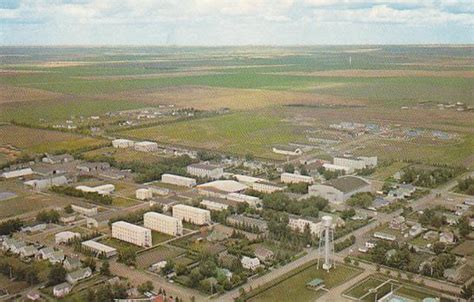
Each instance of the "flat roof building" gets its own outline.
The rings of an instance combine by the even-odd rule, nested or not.
[[[117,254],[117,250],[114,248],[103,244],[92,240],[88,240],[81,243],[82,247],[91,251],[97,254],[98,255],[102,255],[108,258],[115,256]]]
[[[134,146],[134,142],[130,140],[126,139],[116,139],[112,141],[112,146],[115,148],[127,148],[132,147]]]
[[[178,220],[189,222],[197,225],[201,225],[210,224],[211,220],[210,211],[208,210],[198,208],[181,204],[173,206],[172,210],[173,214],[173,217],[180,219]]]
[[[136,151],[147,152],[153,152],[158,151],[158,144],[154,142],[146,141],[142,141],[144,142],[138,142],[134,144],[134,148]]]
[[[98,210],[97,206],[89,205],[83,205],[75,204],[71,204],[71,207],[74,212],[88,216],[92,216],[97,215],[98,211]]]
[[[308,190],[309,195],[319,196],[328,200],[329,202],[338,203],[344,202],[348,199],[353,195],[357,193],[366,192],[371,192],[371,186],[370,182],[360,177],[354,176],[344,176],[339,178],[330,180],[323,184],[316,184],[309,187]]]
[[[293,215],[289,215],[289,219],[288,226],[293,230],[298,232],[303,233],[306,227],[307,225],[312,235],[319,235],[322,225],[321,220],[316,218],[308,217],[304,217]]]
[[[264,193],[271,193],[279,191],[281,191],[285,188],[282,186],[280,186],[274,183],[269,182],[265,181],[259,181],[255,182],[250,184],[250,185],[253,190]]]
[[[246,202],[251,207],[255,208],[262,205],[262,203],[261,199],[255,196],[248,195],[240,193],[230,193],[225,197],[229,200],[237,202]]]
[[[21,169],[12,171],[4,172],[0,176],[7,179],[21,177],[31,175],[33,174],[33,172],[31,168],[24,168],[26,169]]]
[[[179,175],[169,174],[163,174],[161,178],[161,182],[164,183],[180,186],[188,187],[192,187],[196,186],[196,179],[185,177]]]
[[[128,242],[134,244],[138,246],[147,247],[152,247],[152,239],[151,230],[143,227],[139,226],[123,221],[119,221],[112,224],[112,237],[120,240]]]
[[[219,166],[206,163],[198,163],[196,164],[192,164],[188,166],[187,167],[187,172],[188,174],[202,178],[218,179],[222,177],[224,172],[222,167]]]
[[[144,214],[144,226],[149,229],[170,235],[175,236],[179,236],[183,234],[182,220],[162,214],[154,212],[148,212]]]
[[[291,173],[282,173],[281,176],[281,182],[284,183],[305,183],[312,184],[314,181],[314,179],[310,176],[303,175]]]

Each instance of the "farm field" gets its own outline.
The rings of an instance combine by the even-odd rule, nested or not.
[[[306,283],[307,283],[316,278],[324,280],[326,286],[325,287],[329,289],[343,283],[359,274],[361,270],[343,265],[339,265],[329,273],[321,269],[316,269],[316,265],[314,265],[267,289],[256,296],[249,299],[248,302],[266,302],[282,300],[287,301],[313,301],[325,293],[324,291],[316,291],[306,288]]]
[[[19,149],[32,153],[51,153],[63,151],[68,151],[70,152],[79,149],[91,147],[96,147],[107,143],[107,141],[105,140],[68,133],[39,129],[22,127],[10,125],[0,126],[0,145],[11,145]]]
[[[124,135],[140,139],[147,139],[170,144],[183,145],[201,149],[214,150],[236,154],[243,155],[250,153],[256,156],[281,159],[281,155],[274,154],[272,151],[272,146],[282,144],[286,144],[303,139],[303,135],[287,123],[281,121],[277,115],[257,113],[248,113],[241,112],[237,113],[208,118],[186,121],[157,126],[150,128],[137,129],[123,132]]]

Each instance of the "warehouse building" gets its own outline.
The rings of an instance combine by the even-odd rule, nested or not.
[[[65,176],[58,176],[56,177],[48,177],[50,178],[32,180],[24,182],[25,185],[35,190],[46,190],[54,186],[58,186],[65,185],[69,182]]]
[[[104,184],[106,185],[95,186],[97,187],[81,186],[77,186],[75,189],[79,190],[83,192],[90,193],[97,193],[101,195],[109,195],[113,192],[115,191],[115,186],[112,184]]]
[[[77,238],[81,238],[81,234],[76,232],[67,231],[63,231],[65,232],[62,232],[55,234],[55,243],[58,244],[66,244],[71,241]]]
[[[315,181],[314,180],[313,178],[309,176],[291,173],[282,173],[281,176],[281,182],[284,183],[306,183],[311,184]]]
[[[200,204],[209,210],[214,211],[219,211],[226,210],[231,206],[235,208],[238,204],[240,202],[233,201],[228,199],[209,197],[205,197],[200,203]]]
[[[205,183],[197,186],[198,193],[209,197],[226,198],[227,194],[232,193],[237,193],[242,192],[249,187],[245,185],[233,180],[217,180],[211,182]]]
[[[143,227],[139,226],[123,221],[119,221],[112,224],[112,237],[117,239],[131,243],[139,246],[146,247],[152,247],[152,239],[151,230]]]
[[[132,147],[134,146],[134,142],[130,140],[126,139],[116,139],[112,141],[112,146],[115,148],[127,148]]]
[[[288,146],[277,146],[272,148],[272,151],[277,154],[292,156],[296,156],[304,154],[303,153],[303,152],[300,148],[296,147]]]
[[[158,144],[154,142],[146,141],[142,141],[144,142],[138,142],[134,144],[134,148],[136,151],[147,152],[153,152],[158,151]]]
[[[172,210],[174,217],[182,221],[184,221],[199,225],[211,224],[211,220],[210,211],[208,210],[198,208],[181,204],[173,206]]]
[[[323,184],[316,184],[309,187],[308,191],[309,195],[319,196],[326,199],[330,202],[337,203],[344,202],[348,199],[353,195],[357,193],[366,192],[371,192],[371,186],[370,182],[360,177],[354,176],[344,176],[339,178],[330,180]]]
[[[218,179],[222,177],[224,172],[222,167],[215,165],[203,163],[199,163],[197,164],[192,164],[188,166],[187,167],[187,173],[194,176],[202,178]]]
[[[373,167],[377,166],[377,157],[334,157],[333,161],[334,165],[343,166],[350,168],[350,172],[353,172],[354,170],[358,170],[366,168]]]
[[[21,169],[12,171],[4,172],[1,175],[1,177],[7,179],[21,177],[28,176],[33,174],[33,172],[31,168],[24,168],[26,169]]]
[[[277,185],[277,184],[265,181],[259,181],[250,184],[251,188],[256,191],[269,194],[274,192],[281,191],[285,188],[282,186]]]
[[[98,255],[102,255],[107,258],[113,257],[117,254],[117,250],[114,248],[103,244],[92,240],[88,240],[81,243],[82,247],[93,252],[98,256]]]
[[[154,212],[148,212],[144,214],[144,227],[156,231],[170,235],[179,236],[183,234],[182,220],[162,214]]]
[[[228,200],[238,202],[244,202],[248,204],[249,204],[249,206],[254,208],[259,207],[262,205],[262,200],[259,198],[255,196],[248,195],[240,193],[228,193],[226,197]]]
[[[327,163],[322,164],[323,168],[329,171],[336,172],[342,172],[346,174],[351,173],[352,171],[352,169],[348,167],[344,166],[343,166]]]
[[[162,183],[165,183],[179,186],[192,187],[196,185],[196,179],[181,176],[172,174],[163,174],[161,180]]]
[[[97,206],[89,205],[85,205],[71,204],[71,207],[74,212],[88,216],[92,216],[97,215],[98,210]]]

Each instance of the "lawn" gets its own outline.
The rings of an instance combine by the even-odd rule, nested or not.
[[[139,202],[130,198],[116,197],[114,197],[113,200],[112,205],[117,207],[124,208],[133,206],[138,204]]]
[[[162,233],[156,231],[152,231],[152,239],[153,245],[156,245],[163,242],[171,239],[174,238],[173,236]]]
[[[136,252],[137,252],[144,249],[142,247],[123,241],[113,238],[109,237],[108,238],[104,238],[100,240],[100,243],[110,246],[117,249],[117,250],[130,249]]]
[[[301,141],[305,139],[303,133],[288,123],[281,120],[278,115],[271,112],[240,112],[236,113],[207,118],[170,123],[149,128],[136,129],[123,132],[125,135],[139,139],[147,139],[160,142],[179,145],[183,145],[210,150],[215,150],[235,154],[244,155],[249,153],[259,157],[263,157],[275,159],[282,159],[281,155],[274,154],[272,151],[272,146]]]
[[[362,270],[343,265],[339,265],[328,273],[324,270],[316,268],[316,265],[312,265],[304,270],[277,284],[269,288],[248,300],[252,302],[293,301],[312,301],[324,294],[324,291],[316,291],[306,288],[306,283],[316,278],[324,280],[327,289],[340,285],[361,273]]]
[[[177,257],[186,253],[186,250],[178,248],[173,246],[165,245],[160,245],[156,247],[148,250],[137,255],[137,267],[144,269],[160,261],[173,259]]]

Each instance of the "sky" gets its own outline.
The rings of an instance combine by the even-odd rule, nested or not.
[[[148,0],[0,0],[0,45],[199,45],[208,46],[231,45],[303,45],[378,44],[474,44],[474,0],[401,0],[397,1],[383,0],[366,1],[362,0]]]

